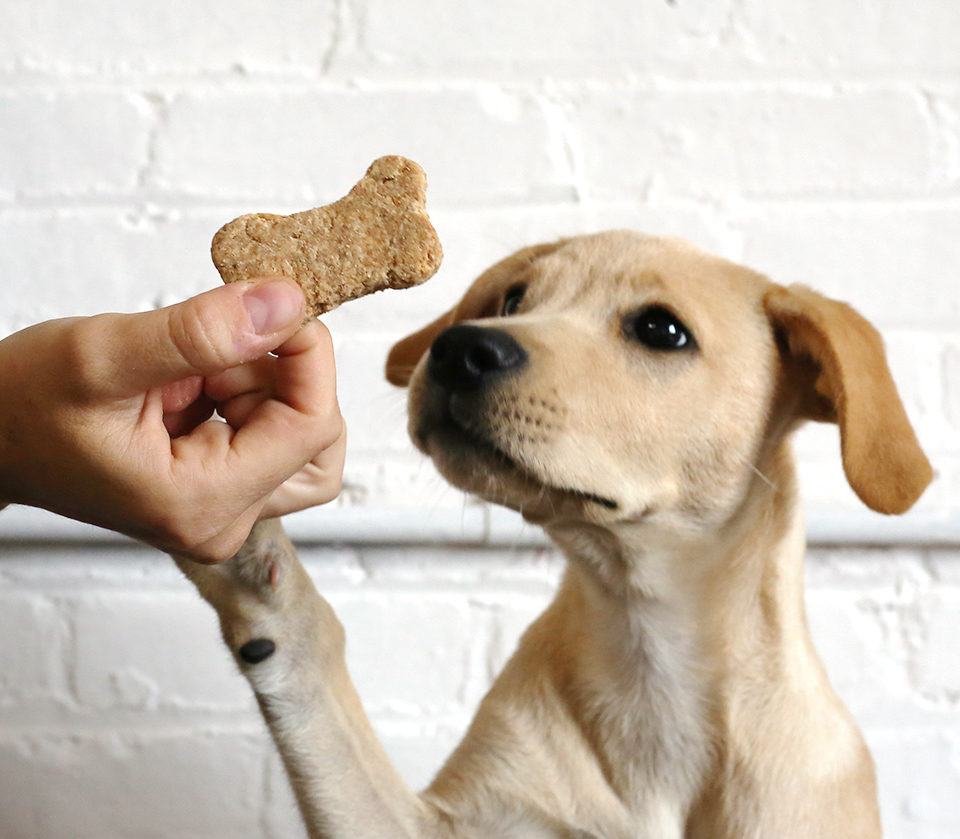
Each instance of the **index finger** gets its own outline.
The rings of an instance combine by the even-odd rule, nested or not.
[[[276,350],[274,395],[262,402],[236,430],[230,441],[225,466],[235,485],[246,486],[263,496],[267,495],[320,453],[334,444],[341,435],[343,426],[336,395],[335,367],[332,342],[329,332],[319,322],[312,322]]]
[[[336,373],[333,343],[328,329],[318,321],[314,320],[305,325],[300,331],[273,351],[278,358],[274,371],[274,397],[302,413],[329,412],[331,404],[336,405]]]

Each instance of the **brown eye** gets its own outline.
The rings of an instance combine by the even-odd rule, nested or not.
[[[671,312],[663,306],[656,305],[625,317],[623,327],[624,334],[629,338],[638,341],[651,349],[663,351],[688,350],[695,350],[697,346],[692,334],[682,322]]]
[[[514,314],[517,310],[525,294],[527,286],[523,284],[512,286],[505,294],[500,313],[501,316],[509,316]]]

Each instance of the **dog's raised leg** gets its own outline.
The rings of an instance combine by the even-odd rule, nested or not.
[[[177,558],[178,565],[218,613],[223,638],[252,687],[286,767],[311,839],[392,839],[396,837],[446,837],[429,808],[408,789],[391,764],[368,721],[345,666],[343,628],[329,604],[318,594],[277,519],[258,523],[236,557],[219,566],[205,566]]]

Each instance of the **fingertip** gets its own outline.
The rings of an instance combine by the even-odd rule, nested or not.
[[[175,413],[183,410],[195,401],[203,391],[204,381],[202,376],[195,375],[161,386],[163,412]]]
[[[333,354],[333,340],[329,329],[320,321],[316,319],[310,319],[297,332],[273,350],[276,355],[281,356],[297,355],[314,348],[318,350],[329,354]]]
[[[302,289],[295,281],[284,277],[266,277],[252,280],[244,291],[241,299],[253,330],[258,336],[268,336],[289,331],[293,327],[298,327],[303,321],[306,310],[306,301]]]

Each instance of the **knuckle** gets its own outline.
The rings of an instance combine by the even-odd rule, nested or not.
[[[324,418],[318,423],[317,436],[317,443],[318,447],[321,451],[325,451],[335,446],[346,433],[346,425],[338,409],[334,409]]]
[[[310,459],[337,445],[345,433],[345,423],[336,404],[325,406],[319,410],[304,414],[292,415],[288,418],[291,424],[290,434],[301,441],[302,447],[300,451]]]
[[[163,513],[155,517],[154,528],[163,544],[168,545],[175,553],[186,556],[196,561],[213,563],[216,558],[210,556],[205,548],[215,534],[208,520],[193,513],[177,504],[165,507]]]
[[[249,527],[244,527],[240,522],[234,522],[224,530],[211,535],[205,541],[193,547],[198,561],[210,565],[220,565],[230,560],[238,554],[243,546],[249,532]]]
[[[108,316],[100,316],[78,318],[68,323],[61,335],[57,351],[64,366],[70,373],[69,379],[80,395],[87,396],[96,395],[109,390],[114,377],[114,360],[103,343],[103,335],[107,333],[105,321]]]
[[[186,537],[176,548],[176,553],[204,565],[217,565],[229,560],[233,553],[228,553],[215,543],[206,542],[192,537]]]
[[[325,464],[315,477],[312,489],[312,502],[318,504],[324,504],[338,497],[343,487],[343,471],[342,462],[335,464]]]
[[[332,501],[338,497],[342,490],[342,471],[340,475],[332,476],[324,485],[318,495],[318,504],[326,504]]]
[[[194,551],[193,557],[195,561],[205,565],[220,565],[230,560],[236,553],[240,545],[235,546],[231,543],[218,544],[214,544],[197,546]]]
[[[234,359],[226,340],[224,315],[213,301],[201,296],[181,305],[170,307],[168,325],[170,339],[175,349],[190,367],[202,373],[220,372],[233,365]]]

